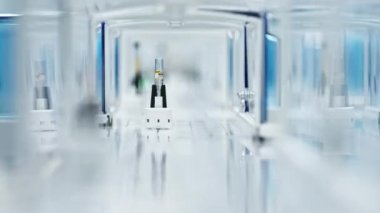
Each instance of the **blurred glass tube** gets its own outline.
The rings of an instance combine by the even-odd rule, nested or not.
[[[50,109],[49,90],[47,83],[45,67],[45,62],[43,61],[37,61],[39,62],[35,62],[36,71],[35,82],[35,90],[34,109],[37,110],[43,110]]]
[[[163,74],[164,76],[163,69],[163,59],[161,58],[156,58],[155,61],[155,73],[154,75],[155,83],[157,87],[157,92],[158,96],[161,96],[160,91],[161,93],[161,87],[163,84]]]

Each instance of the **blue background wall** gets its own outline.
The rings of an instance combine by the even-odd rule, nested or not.
[[[347,32],[345,38],[345,68],[347,84],[348,89],[348,93],[350,96],[355,95],[355,96],[360,95],[364,95],[364,62],[365,58],[364,54],[365,40],[365,34],[356,32]]]
[[[15,108],[13,104],[14,100],[15,90],[14,84],[15,64],[17,61],[14,56],[15,48],[15,41],[16,29],[15,20],[8,18],[0,18],[0,116],[8,116],[14,114]]]
[[[278,39],[274,36],[267,34],[266,37],[266,55],[265,59],[267,76],[266,88],[267,90],[267,99],[268,107],[270,108],[274,108],[279,106],[279,102],[278,85],[279,87],[278,78],[278,62],[279,64],[278,57],[278,43]]]
[[[105,40],[104,36],[105,24],[101,23],[98,28],[97,30],[96,49],[96,85],[97,93],[100,104],[100,109],[104,114],[106,110],[105,107],[105,54],[104,56],[105,51],[104,50],[105,46],[104,44]]]

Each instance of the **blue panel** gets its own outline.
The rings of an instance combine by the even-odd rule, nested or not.
[[[264,39],[263,46],[262,47],[264,52],[263,53],[264,58],[262,62],[263,64],[262,76],[261,95],[260,117],[259,123],[261,124],[267,122],[268,116],[268,112],[269,108],[267,99],[268,95],[267,86],[266,86],[268,79],[268,71],[267,62],[266,64],[267,58],[268,48],[266,44],[266,36],[269,34],[268,29],[268,19],[267,14],[265,11],[262,15],[262,30]]]
[[[105,45],[104,31],[105,25],[104,23],[101,23],[100,28],[99,26],[97,30],[96,49],[96,69],[97,73],[96,78],[96,87],[97,93],[100,103],[101,108],[100,110],[104,113],[106,112],[105,105],[105,57],[104,53]]]
[[[244,86],[247,90],[249,88],[249,84],[248,67],[248,52],[247,33],[247,24],[245,24],[244,27]]]
[[[266,53],[265,62],[267,71],[267,80],[266,84],[267,92],[267,97],[266,97],[269,108],[273,108],[279,106],[278,81],[277,83],[278,70],[277,66],[278,60],[278,39],[275,37],[271,35],[266,35]]]
[[[348,32],[350,33],[346,33],[345,42],[345,67],[346,77],[348,89],[348,95],[363,95],[364,83],[364,35],[358,33],[352,32]]]
[[[14,21],[11,19],[1,19],[0,22],[0,84],[0,116],[9,116],[15,113],[15,109],[14,105],[15,89],[14,83],[15,63],[16,61],[14,57],[15,49],[15,36],[16,32]]]

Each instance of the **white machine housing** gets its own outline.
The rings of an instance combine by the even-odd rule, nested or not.
[[[162,97],[155,97],[155,108],[146,108],[145,113],[145,124],[146,128],[151,129],[170,129],[172,126],[173,121],[172,118],[172,110],[169,108],[163,108],[162,105]]]

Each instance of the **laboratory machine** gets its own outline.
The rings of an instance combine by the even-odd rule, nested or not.
[[[1,0],[0,8],[0,212],[19,213],[81,213],[174,212],[197,213],[202,212],[239,213],[380,213],[380,63],[380,3],[375,0],[326,1],[278,0]]]
[[[154,80],[154,84],[152,85],[150,103],[150,107],[146,109],[146,124],[147,128],[152,129],[170,129],[172,122],[172,111],[167,106],[166,86],[164,83],[163,59],[159,58],[155,59]]]

